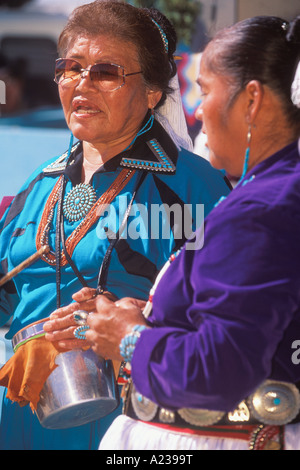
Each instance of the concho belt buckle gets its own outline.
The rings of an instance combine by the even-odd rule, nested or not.
[[[299,412],[300,406],[300,394],[298,389],[294,384],[272,380],[266,380],[249,398],[249,406],[254,417],[262,423],[268,425],[285,425],[292,421],[296,417]]]
[[[131,397],[131,401],[133,409],[136,415],[140,420],[145,421],[152,421],[156,414],[158,409],[158,405],[153,402],[142,395],[135,389],[134,385],[132,385]]]
[[[209,426],[215,424],[221,420],[225,414],[224,412],[220,411],[215,411],[202,409],[183,408],[178,410],[178,414],[180,415],[183,420],[192,425],[200,427],[203,426]]]

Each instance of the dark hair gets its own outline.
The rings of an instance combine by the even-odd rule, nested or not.
[[[82,5],[74,10],[60,36],[58,44],[59,55],[63,56],[79,34],[85,34],[91,36],[96,36],[101,34],[110,35],[123,41],[133,43],[138,50],[139,60],[146,85],[153,89],[160,89],[163,93],[162,98],[157,106],[162,105],[167,95],[173,91],[169,86],[169,81],[176,73],[176,65],[173,56],[176,49],[177,37],[175,30],[171,23],[162,13],[155,9],[137,8],[125,2],[116,0],[97,0],[93,3]],[[164,31],[168,41],[168,51],[166,54],[164,43],[158,26],[151,19],[152,17]]]
[[[282,100],[283,108],[290,123],[294,125],[300,120],[300,110],[291,102],[291,87],[300,56],[300,16],[290,23],[280,18],[271,16],[260,16],[247,19],[217,33],[208,45],[205,57],[206,64],[214,73],[223,74],[229,76],[232,89],[231,104],[243,88],[252,80],[257,80],[266,85],[276,93]]]

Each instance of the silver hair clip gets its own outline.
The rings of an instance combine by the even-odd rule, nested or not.
[[[161,26],[152,18],[151,19],[154,24],[155,24],[159,31],[164,45],[165,52],[168,53],[168,42],[167,37]]]
[[[288,27],[288,25],[285,21],[281,26],[284,31],[287,31]]]

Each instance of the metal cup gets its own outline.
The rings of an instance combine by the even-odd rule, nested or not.
[[[48,377],[42,389],[36,411],[37,416],[42,426],[51,429],[61,429],[79,426],[98,419],[107,415],[117,408],[119,403],[118,388],[116,383],[112,361],[108,361],[97,355],[90,349],[86,350],[76,349],[57,354],[56,361],[57,366]],[[42,334],[44,322],[37,322],[24,328],[13,337],[13,344],[14,348],[25,340],[32,339],[36,336]]]
[[[52,372],[46,381],[40,395],[40,400],[37,406],[36,413],[42,426],[51,429],[59,429],[79,426],[98,419],[107,415],[117,408],[119,402],[117,389],[112,362],[104,360],[89,349],[88,351],[76,350],[69,351],[59,354],[56,359],[57,368]]]

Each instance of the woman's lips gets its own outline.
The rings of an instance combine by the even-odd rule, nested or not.
[[[101,110],[97,107],[91,103],[89,103],[85,101],[79,100],[75,100],[72,104],[72,112],[79,116],[86,115],[93,115],[101,113]]]
[[[83,115],[87,114],[91,115],[100,113],[101,111],[93,109],[87,108],[83,108],[81,107],[77,109],[74,112],[79,115]]]

